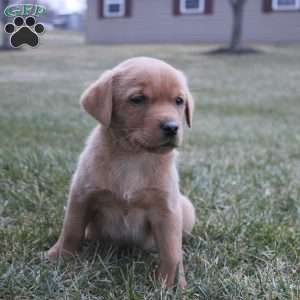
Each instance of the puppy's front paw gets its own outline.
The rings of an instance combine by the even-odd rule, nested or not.
[[[69,257],[73,257],[76,253],[76,251],[74,250],[67,249],[67,248],[62,246],[60,241],[59,240],[56,244],[49,249],[46,255],[49,260],[55,260],[59,257],[65,257],[65,258]]]
[[[184,273],[183,273],[179,271],[179,267],[175,268],[178,270],[174,272],[167,271],[163,266],[160,266],[158,270],[157,270],[155,274],[155,278],[160,282],[161,282],[162,286],[165,287],[170,288],[176,285],[177,281],[180,288],[185,289],[187,286],[187,284]]]
[[[60,243],[57,243],[49,249],[46,254],[47,258],[51,260],[55,260],[56,259],[60,256],[60,251],[61,253],[60,248],[61,248],[59,244]]]
[[[185,278],[184,277],[179,279],[179,284],[180,288],[185,289],[187,287],[187,283]]]

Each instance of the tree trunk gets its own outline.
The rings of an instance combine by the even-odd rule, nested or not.
[[[9,18],[3,14],[4,10],[9,4],[10,3],[9,0],[2,0],[1,12],[2,16],[1,23],[2,21],[2,26],[4,29],[5,24],[9,22]],[[10,44],[10,39],[8,34],[3,30],[2,33],[2,43],[1,48],[4,49],[12,49],[11,45]]]
[[[234,52],[235,51],[239,51],[241,48],[242,35],[243,15],[243,10],[245,2],[245,0],[234,0],[236,1],[231,0],[232,11],[233,15],[233,22],[231,39],[229,47],[230,50]]]

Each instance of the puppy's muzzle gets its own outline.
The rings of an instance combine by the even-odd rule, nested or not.
[[[177,123],[174,121],[164,121],[160,123],[160,128],[162,131],[164,136],[170,138],[172,138],[176,136],[177,135],[178,127]]]

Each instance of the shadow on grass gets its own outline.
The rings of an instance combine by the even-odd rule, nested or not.
[[[240,48],[238,49],[233,49],[226,47],[221,47],[216,49],[215,49],[205,52],[204,53],[204,54],[209,55],[243,55],[258,54],[262,54],[265,53],[261,50],[255,49],[251,47]]]

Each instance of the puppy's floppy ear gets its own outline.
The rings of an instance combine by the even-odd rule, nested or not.
[[[89,87],[82,95],[80,100],[81,104],[86,111],[97,120],[105,127],[109,127],[111,119],[112,109],[112,87],[113,71],[109,70],[103,73],[100,78]]]
[[[186,76],[185,75],[182,71],[178,70],[177,70],[182,81],[186,91],[186,95],[187,99],[185,109],[185,116],[188,127],[191,128],[192,124],[192,119],[194,107],[194,100],[189,90]]]
[[[192,126],[192,119],[194,107],[194,100],[189,90],[187,93],[187,99],[185,109],[185,115],[187,124],[190,129]]]

